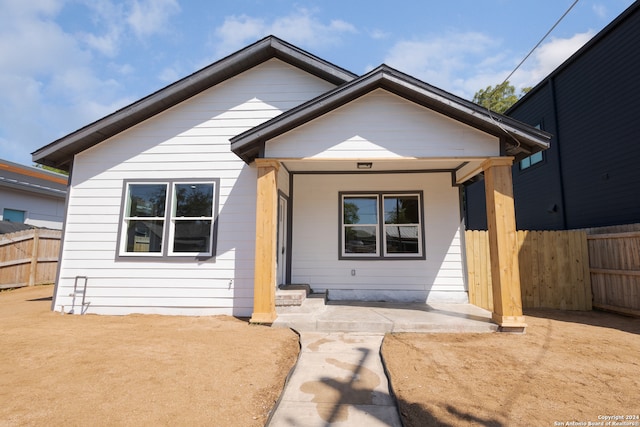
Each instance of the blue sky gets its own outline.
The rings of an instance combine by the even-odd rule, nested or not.
[[[500,83],[574,1],[570,0],[396,0],[392,1],[356,0],[291,1],[280,0],[0,0],[0,158],[31,165],[31,152],[77,129],[157,90],[269,34],[273,34],[358,75],[384,63],[469,100],[478,89]],[[534,85],[630,5],[633,0],[581,0],[510,81],[518,88]]]

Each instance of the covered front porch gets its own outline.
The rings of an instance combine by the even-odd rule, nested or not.
[[[255,159],[257,174],[256,244],[253,323],[297,326],[312,330],[362,328],[385,331],[402,330],[454,330],[491,331],[499,326],[503,330],[523,330],[526,325],[522,313],[510,168],[513,160],[510,156],[460,159],[362,159],[358,160]],[[373,188],[394,189],[396,193],[408,189],[424,191],[421,201],[424,207],[423,240],[422,256],[415,259],[351,259],[342,257],[338,246],[330,242],[323,257],[323,248],[328,242],[339,240],[335,235],[327,239],[319,237],[330,233],[339,234],[338,217],[343,215],[337,194],[341,188],[364,193]],[[484,173],[485,178],[492,256],[501,261],[492,264],[494,313],[469,305],[465,294],[462,301],[459,292],[441,292],[447,289],[466,291],[466,283],[457,289],[451,282],[448,286],[433,286],[439,282],[464,281],[464,275],[452,276],[446,270],[455,270],[457,250],[462,251],[463,244],[456,243],[464,228],[461,219],[458,186],[480,173]],[[284,312],[276,310],[276,290],[279,284],[309,282],[313,289],[331,297],[325,304],[325,297],[308,299],[300,308]],[[314,270],[307,264],[316,252],[319,270],[344,271],[343,276],[360,274],[352,265],[364,265],[374,273],[359,282],[357,277],[339,278],[337,283],[331,283],[331,274],[323,274],[321,279],[307,280],[301,271]],[[310,201],[310,196],[320,199],[326,209],[317,215],[327,226],[326,232],[320,229],[315,237],[305,221],[317,209]],[[403,270],[423,286],[413,286],[399,272],[396,279],[385,277],[384,271]],[[455,295],[453,304],[441,295]],[[282,201],[284,195],[288,201],[284,212]],[[462,265],[465,253],[457,254]],[[364,162],[368,169],[357,168]],[[323,191],[330,195],[323,200]],[[343,295],[335,299],[330,295]]]
[[[284,283],[308,283],[314,290],[327,291],[340,299],[440,303],[452,298],[457,302],[467,302],[464,255],[461,187],[476,176],[484,174],[489,232],[494,305],[491,319],[503,330],[523,330],[525,326],[522,310],[511,171],[513,161],[548,147],[549,135],[532,127],[492,112],[383,65],[374,70],[231,139],[231,150],[256,170],[256,242],[253,323],[273,323],[277,318],[275,303],[276,284]]]

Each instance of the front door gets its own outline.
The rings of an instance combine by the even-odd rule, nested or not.
[[[287,265],[286,267],[287,259],[287,249],[286,245],[287,241],[287,199],[284,195],[280,195],[279,198],[278,208],[277,253],[277,285],[282,285],[286,284]]]

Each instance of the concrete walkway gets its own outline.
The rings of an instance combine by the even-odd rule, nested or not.
[[[390,392],[380,353],[380,349],[385,332],[494,332],[498,327],[490,321],[492,313],[469,304],[411,304],[364,302],[326,302],[323,297],[312,296],[297,307],[278,307],[278,317],[272,326],[292,328],[300,334],[301,350],[298,361],[287,383],[269,423],[268,427],[281,427],[302,426],[308,427],[351,426],[402,426],[395,399]]]
[[[301,344],[301,352],[296,366],[277,405],[274,413],[267,427],[290,427],[294,426],[317,427],[339,426],[402,427],[395,400],[389,390],[388,381],[381,361],[380,348],[384,334],[302,332],[300,336]]]

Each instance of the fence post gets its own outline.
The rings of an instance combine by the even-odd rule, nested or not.
[[[28,286],[34,286],[35,284],[38,264],[39,246],[39,229],[33,229],[33,234],[32,251],[30,267],[29,271]]]

